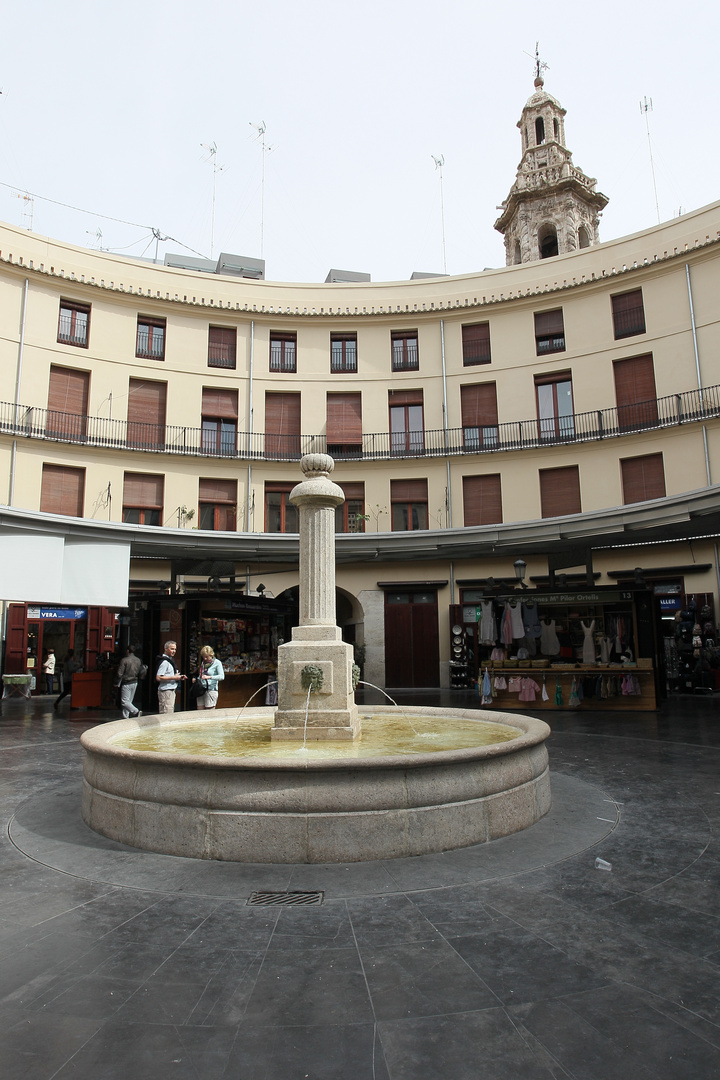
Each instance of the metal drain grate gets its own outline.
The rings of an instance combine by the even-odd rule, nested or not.
[[[323,903],[324,891],[290,891],[280,892],[258,891],[251,894],[247,902],[248,906],[297,906],[318,905]]]

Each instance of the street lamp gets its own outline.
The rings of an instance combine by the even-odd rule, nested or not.
[[[526,563],[522,558],[518,558],[514,564],[514,570],[517,581],[522,589],[529,587],[525,584],[524,579],[527,567]]]

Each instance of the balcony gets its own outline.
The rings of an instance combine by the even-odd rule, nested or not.
[[[474,454],[480,455],[594,441],[651,430],[663,429],[720,417],[720,384],[710,387],[623,406],[568,415],[555,420],[532,419],[490,426],[403,432],[363,433],[361,444],[331,446],[338,460],[366,461],[401,458],[444,457]],[[326,435],[284,435],[222,431],[220,438],[210,438],[202,427],[147,424],[80,415],[0,402],[0,434],[103,448],[225,459],[295,461],[308,452],[327,452]]]

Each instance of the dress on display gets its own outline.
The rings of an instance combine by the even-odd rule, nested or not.
[[[559,654],[560,650],[560,643],[555,630],[555,620],[546,620],[541,621],[541,652],[547,656],[554,656]]]
[[[530,639],[540,638],[542,632],[537,605],[535,601],[527,601],[522,604],[522,612],[525,636]]]
[[[581,620],[581,626],[583,630],[584,636],[582,658],[584,664],[594,664],[596,660],[596,653],[593,635],[596,623],[594,618],[588,626]]]
[[[481,611],[481,617],[479,629],[480,645],[494,645],[497,640],[497,630],[492,601],[484,601],[480,603]]]
[[[525,635],[525,630],[523,620],[522,604],[516,600],[511,600],[509,603],[511,619],[512,635],[513,639],[522,639]]]

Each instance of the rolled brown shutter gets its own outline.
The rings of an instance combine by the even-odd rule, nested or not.
[[[389,406],[400,405],[423,405],[423,393],[422,389],[413,389],[415,390],[389,391]]]
[[[83,517],[85,469],[43,464],[41,488],[40,508],[41,512],[60,514],[78,517]]]
[[[642,290],[638,289],[629,292],[612,296],[611,301],[615,337],[618,338],[646,332]]]
[[[202,387],[202,417],[237,420],[238,416],[238,390],[207,387]]]
[[[536,337],[556,336],[564,334],[564,325],[562,308],[550,311],[542,312],[536,312],[534,316],[535,322],[535,331]]]
[[[83,438],[87,432],[87,416],[90,373],[52,365],[50,371],[48,398],[47,435],[56,437]]]
[[[653,358],[652,353],[641,356],[615,361],[613,365],[619,426],[625,429],[653,424],[658,418]]]
[[[463,357],[465,362],[490,362],[491,358],[489,322],[462,326],[462,335]]]
[[[427,503],[427,479],[412,479],[408,480],[399,480],[391,481],[391,501],[406,503],[412,502]]]
[[[662,452],[621,460],[621,466],[624,504],[626,504],[664,497],[666,493],[663,458]]]
[[[218,503],[236,505],[237,499],[237,481],[228,479],[210,478],[199,478],[199,502]]]
[[[226,328],[210,326],[208,340],[208,361],[214,365],[235,368],[236,364],[236,343],[237,333],[235,328]]]
[[[362,397],[360,392],[350,392],[346,393],[327,393],[327,415],[326,436],[327,444],[362,445]]]
[[[463,477],[463,490],[464,524],[469,526],[497,524],[502,522],[501,478],[499,474]]]
[[[581,512],[581,505],[579,471],[578,465],[552,469],[540,470],[541,513],[543,518],[567,515]]]
[[[343,482],[338,485],[342,490],[345,496],[346,501],[353,500],[360,500],[364,501],[364,482]]]
[[[124,476],[123,499],[123,506],[150,509],[157,509],[162,510],[163,506],[164,476],[155,474],[143,474],[126,472]]]
[[[497,391],[495,382],[466,385],[461,386],[461,411],[463,427],[494,427],[498,426]]]
[[[167,383],[158,381],[130,378],[129,383],[127,440],[129,444],[140,446],[163,446],[165,441]]]
[[[301,396],[298,392],[284,393],[266,392],[265,411],[266,455],[280,457],[294,457],[299,455],[300,447],[300,418]]]

